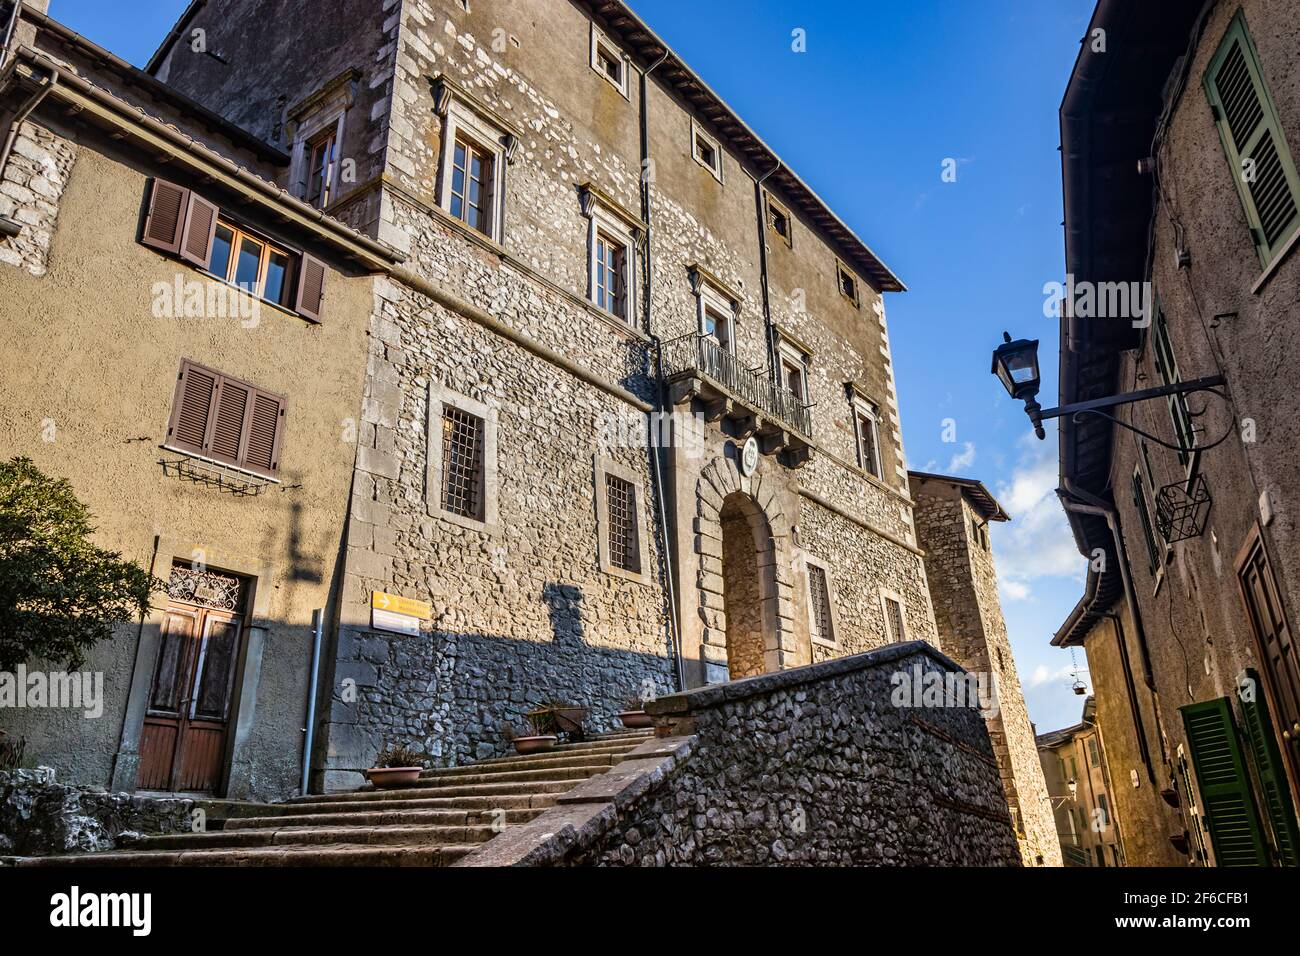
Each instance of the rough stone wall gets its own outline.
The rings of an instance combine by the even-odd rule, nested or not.
[[[41,767],[34,770],[0,771],[0,855],[31,855],[112,849],[123,833],[171,833],[189,829],[193,799],[137,797],[128,794],[59,784],[51,767]]]
[[[965,669],[989,676],[996,684],[997,710],[987,718],[989,734],[997,755],[1007,801],[1017,819],[1021,849],[1026,865],[1060,865],[1059,842],[1035,742],[1033,727],[1029,720],[1001,607],[992,552],[971,538],[971,524],[985,521],[957,487],[936,481],[915,480],[912,487],[917,501],[916,522],[920,545],[925,549],[929,583],[942,645]]]
[[[51,245],[58,218],[60,199],[71,175],[77,154],[76,145],[41,126],[28,122],[23,122],[0,181],[0,216],[9,217],[23,226],[16,237],[0,239],[0,263],[20,268],[39,278],[47,272]]]
[[[652,481],[645,447],[607,442],[604,425],[628,407],[547,361],[393,283],[379,283],[353,500],[329,734],[329,785],[356,783],[346,772],[365,768],[384,739],[414,740],[442,763],[453,764],[502,752],[506,726],[520,727],[524,711],[548,698],[564,698],[592,708],[592,728],[606,729],[626,698],[651,679],[661,693],[673,686]],[[491,531],[467,528],[446,520],[426,496],[428,399],[431,383],[482,403],[496,412],[499,523]],[[599,570],[594,455],[597,449],[640,477],[636,485],[649,558],[642,581],[630,581]],[[411,638],[368,631],[369,603],[373,589],[432,600],[436,612],[430,630]],[[552,335],[566,334],[572,316],[535,286],[519,283],[504,287],[496,309],[519,323],[553,323]],[[345,679],[353,678],[361,694],[354,703],[343,698]]]
[[[1020,860],[984,724],[976,712],[962,707],[915,708],[894,706],[895,675],[919,667],[923,673],[957,671],[955,664],[920,642],[689,692],[649,704],[657,723],[697,737],[689,756],[663,781],[622,812],[611,829],[569,858],[570,865],[708,865],[1019,866]]]

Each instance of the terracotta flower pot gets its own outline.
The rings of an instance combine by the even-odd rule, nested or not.
[[[653,718],[643,710],[633,710],[621,712],[617,715],[623,726],[630,729],[648,728],[653,726]]]
[[[423,768],[419,767],[396,767],[394,768],[371,768],[366,772],[366,776],[377,789],[391,789],[411,786],[417,781]]]
[[[549,750],[555,746],[558,738],[554,735],[531,736],[515,737],[513,743],[518,754],[524,755]]]

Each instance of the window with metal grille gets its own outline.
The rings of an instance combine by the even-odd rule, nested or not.
[[[610,564],[622,570],[637,573],[641,572],[636,505],[636,488],[632,483],[617,476],[605,474],[608,522],[607,532]]]
[[[443,404],[443,447],[442,508],[450,513],[476,520],[483,520],[484,435],[485,421],[481,418],[449,404]]]
[[[889,639],[894,642],[900,642],[906,639],[905,628],[901,603],[897,600],[892,598],[885,598],[884,605]]]
[[[809,577],[810,603],[812,612],[813,639],[833,644],[835,639],[828,581],[825,569],[819,566],[810,564],[808,567]]]
[[[488,236],[492,236],[493,182],[493,155],[466,138],[458,137],[454,145],[449,208],[452,215]]]

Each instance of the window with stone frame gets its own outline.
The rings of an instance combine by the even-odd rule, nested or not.
[[[792,247],[792,219],[788,210],[768,193],[766,197],[767,209],[767,225],[787,247]]]
[[[640,548],[638,534],[636,486],[619,476],[606,473],[605,478],[605,488],[608,518],[607,525],[609,561],[612,565],[622,570],[634,573],[640,573]]]
[[[623,321],[628,320],[628,294],[630,285],[627,273],[630,255],[627,241],[621,241],[607,230],[597,229],[596,233],[592,285],[595,304]]]
[[[855,393],[852,397],[857,457],[859,467],[877,479],[882,477],[882,466],[880,454],[879,423],[879,409],[875,404],[861,395]]]
[[[642,494],[643,477],[636,470],[606,456],[596,453],[594,460],[598,563],[601,570],[612,576],[644,584],[650,584],[649,546]]]
[[[447,404],[442,407],[442,470],[441,503],[443,510],[455,515],[479,521],[484,520],[485,420],[460,408]]]
[[[591,67],[597,72],[626,98],[630,98],[630,73],[629,58],[592,22],[591,29]]]
[[[810,361],[808,353],[790,341],[782,339],[778,349],[779,373],[779,384],[795,395],[796,399],[805,404],[808,402],[808,372]]]
[[[337,126],[328,125],[307,143],[308,162],[304,198],[309,204],[321,209],[327,208],[335,196],[335,183],[337,178],[338,140],[339,130]]]
[[[721,183],[723,179],[722,151],[717,141],[705,131],[692,116],[691,125],[691,153],[696,162],[707,169]]]
[[[693,280],[696,290],[699,333],[709,339],[725,352],[734,353],[736,344],[734,331],[735,323],[736,303],[729,295],[701,276],[696,276]]]
[[[443,77],[435,81],[435,106],[443,117],[440,204],[449,216],[489,239],[501,243],[504,224],[505,171],[509,152],[507,146],[518,142],[517,134],[504,132],[482,107],[474,106]]]
[[[886,629],[886,639],[892,643],[902,642],[908,640],[901,596],[888,592],[883,592],[881,597]]]
[[[837,285],[842,296],[847,299],[857,308],[860,304],[858,277],[841,262],[837,260]]]
[[[819,563],[810,562],[808,564],[808,574],[811,638],[816,644],[835,645],[836,639],[831,589],[827,568]]]
[[[578,188],[582,214],[588,220],[588,299],[594,306],[622,322],[636,326],[638,313],[637,279],[639,274],[639,249],[643,234],[643,223],[591,183],[584,183]]]

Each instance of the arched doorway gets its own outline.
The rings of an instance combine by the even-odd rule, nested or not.
[[[776,628],[774,581],[768,580],[773,574],[771,529],[765,515],[750,496],[741,491],[726,496],[719,514],[722,536],[723,597],[726,645],[729,677],[734,680],[780,669]]]

